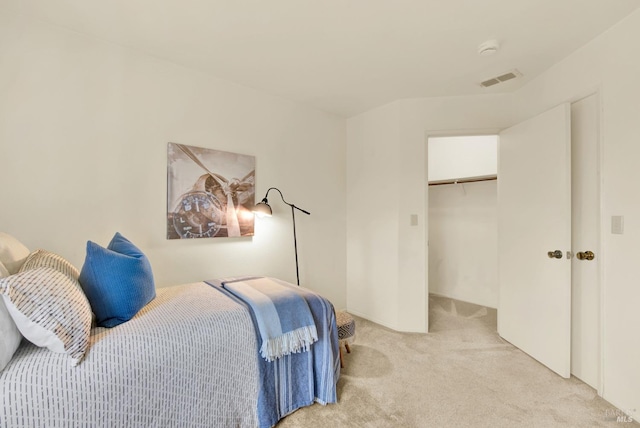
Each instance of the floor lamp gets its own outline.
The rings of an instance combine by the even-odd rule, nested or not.
[[[261,216],[265,216],[270,217],[272,214],[272,210],[269,204],[267,199],[268,195],[271,190],[276,190],[280,195],[283,202],[291,207],[293,228],[294,245],[296,268],[297,285],[300,285],[299,275],[299,271],[297,247],[296,227],[295,220],[295,210],[298,210],[310,216],[310,212],[307,211],[298,207],[293,204],[287,202],[284,198],[282,193],[278,188],[273,187],[268,189],[262,201],[254,206],[253,211],[256,215]]]

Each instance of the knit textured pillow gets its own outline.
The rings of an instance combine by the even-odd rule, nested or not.
[[[29,255],[21,267],[19,271],[20,272],[41,267],[50,267],[68,276],[74,281],[78,281],[79,273],[78,269],[65,259],[57,254],[42,249],[38,249]]]
[[[88,299],[95,314],[97,325],[104,327],[114,327],[131,319],[148,303],[156,296],[155,287],[151,266],[146,256],[132,243],[119,233],[116,233],[108,247],[104,248],[93,242],[87,241],[86,258],[80,274],[79,281]]]
[[[45,347],[54,352],[68,354],[74,366],[82,359],[88,347],[92,315],[88,301],[75,281],[65,274],[51,267],[40,267],[28,270],[0,279],[0,290],[8,311],[24,337],[39,347]]]
[[[28,255],[18,272],[22,272],[41,267],[50,267],[68,276],[76,286],[82,293],[84,296],[84,293],[78,281],[79,273],[78,269],[60,255],[42,249],[38,249]]]

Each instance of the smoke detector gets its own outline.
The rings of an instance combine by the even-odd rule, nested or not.
[[[487,79],[479,84],[483,87],[488,87],[499,84],[522,76],[522,73],[517,70],[518,69],[513,69],[513,70],[493,78]]]
[[[492,39],[484,42],[479,45],[478,50],[478,54],[482,56],[489,56],[494,54],[498,51],[500,46],[497,40]]]

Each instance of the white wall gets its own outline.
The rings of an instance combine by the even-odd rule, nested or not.
[[[347,298],[349,311],[385,325],[397,325],[398,313],[393,309],[397,307],[397,273],[399,269],[397,223],[399,206],[398,187],[401,180],[397,173],[399,165],[397,105],[391,104],[352,121],[347,134],[350,143],[347,148],[347,156],[350,161],[347,176],[348,189],[347,194],[347,257],[349,261],[347,272]]]
[[[490,181],[430,186],[429,191],[429,268],[428,272],[429,292],[451,298],[489,307],[496,308],[498,303],[497,262],[497,181]]]
[[[637,196],[637,167],[640,156],[640,59],[637,54],[640,37],[640,11],[637,11],[606,33],[555,66],[514,94],[501,96],[457,97],[396,101],[392,113],[380,118],[383,108],[349,119],[347,166],[349,173],[347,193],[368,192],[366,184],[373,171],[369,162],[354,159],[352,135],[368,136],[373,128],[373,117],[386,120],[388,129],[394,128],[397,120],[399,140],[392,142],[401,155],[396,169],[387,169],[387,175],[401,177],[401,184],[411,183],[410,187],[398,186],[397,217],[391,220],[397,232],[388,241],[397,242],[397,252],[385,248],[385,257],[398,260],[425,243],[425,237],[412,232],[405,224],[408,214],[417,209],[421,219],[424,215],[415,202],[424,197],[414,184],[424,177],[424,170],[411,160],[424,158],[424,134],[441,134],[433,131],[458,131],[485,128],[505,128],[565,101],[572,101],[599,90],[602,98],[602,184],[603,276],[603,396],[616,406],[635,415],[637,420],[640,409],[640,344],[637,338],[637,327],[640,323],[640,288],[637,284],[637,261],[640,255],[640,200]],[[386,294],[398,293],[398,300],[388,305],[388,310],[398,315],[398,321],[388,327],[410,331],[418,331],[423,328],[426,309],[423,304],[427,287],[426,281],[420,277],[427,267],[426,259],[403,264],[403,269],[395,270],[395,261],[385,273],[384,281],[375,278],[367,285],[372,294],[383,288]],[[348,282],[348,308],[360,298],[365,266],[355,265],[349,253],[347,268],[354,283]],[[610,235],[610,219],[612,215],[624,215],[625,231],[623,235]],[[379,146],[391,143],[382,139],[358,140],[358,146],[371,146],[369,150],[385,150]],[[348,218],[364,215],[365,211],[356,206],[350,206],[347,211]],[[360,232],[348,230],[348,247],[351,240],[364,238]],[[373,212],[369,221],[381,220],[381,216]],[[353,163],[359,164],[359,171],[350,171]],[[373,318],[380,316],[376,311],[367,314]],[[407,284],[403,278],[411,278],[413,282]]]
[[[428,135],[441,135],[449,133],[486,134],[508,126],[511,109],[510,95],[489,95],[477,97],[455,97],[402,100],[348,119],[347,168],[347,265],[348,279],[347,306],[349,310],[397,330],[421,332],[426,331],[428,313],[427,302],[427,244],[428,228],[425,220],[428,207],[428,200],[426,143]],[[418,226],[411,225],[411,215],[417,215]],[[384,183],[384,192],[379,191],[380,184]]]
[[[497,147],[498,137],[494,135],[479,135],[475,136],[456,136],[428,137],[428,182],[447,181],[458,179],[492,176],[497,175]]]
[[[298,237],[302,284],[327,296],[338,309],[346,307],[345,222],[345,120],[212,77],[115,45],[106,43],[6,14],[0,16],[0,176],[3,187],[1,196],[0,229],[15,235],[31,248],[43,247],[62,255],[81,268],[87,239],[106,245],[116,230],[128,237],[150,257],[158,287],[242,273],[269,275],[296,282],[290,211],[273,196],[271,200],[276,216],[257,221],[254,238],[222,239],[166,240],[166,197],[167,141],[252,155],[256,156],[257,198],[261,198],[269,186],[279,187],[290,201],[310,211],[312,216],[297,215]]]

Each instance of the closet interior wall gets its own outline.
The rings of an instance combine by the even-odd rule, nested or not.
[[[493,178],[478,180],[430,184],[429,190],[429,293],[496,309],[498,303],[497,268],[497,179]]]

